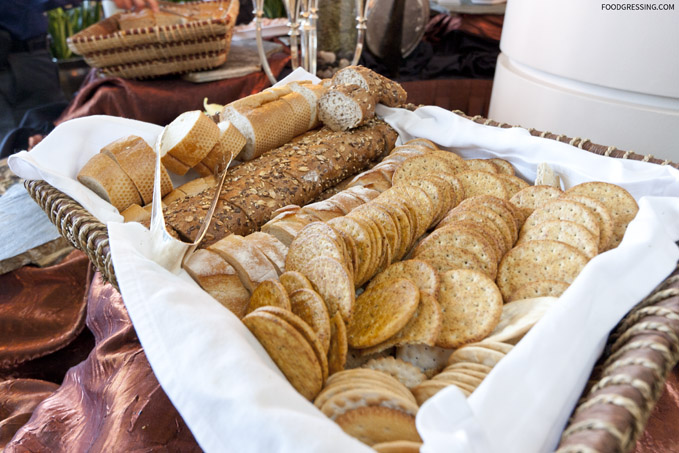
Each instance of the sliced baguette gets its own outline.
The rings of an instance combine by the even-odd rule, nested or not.
[[[287,85],[291,90],[304,96],[310,108],[310,120],[308,129],[314,129],[319,126],[319,122],[317,110],[318,101],[328,89],[324,86],[319,84],[314,84],[310,82],[292,82]]]
[[[149,220],[151,216],[150,212],[144,208],[137,204],[133,204],[123,211],[121,214],[124,218],[124,222],[143,222]]]
[[[375,115],[375,109],[376,99],[369,91],[357,85],[339,85],[332,88],[325,93],[318,102],[318,114],[320,121],[334,131],[344,131],[355,128],[365,123]]]
[[[235,269],[243,284],[251,294],[258,284],[266,280],[277,279],[278,275],[273,265],[259,249],[251,242],[245,240],[243,236],[232,234],[211,245],[207,250],[217,253],[228,263]]]
[[[131,204],[142,204],[141,197],[134,183],[118,164],[106,154],[99,153],[92,157],[83,167],[78,174],[77,180],[94,192],[100,197],[114,206],[121,212],[128,208]]]
[[[220,303],[235,314],[238,318],[242,318],[247,310],[250,294],[241,281],[235,269],[230,265],[218,254],[205,249],[199,249],[186,262],[184,268],[189,274],[203,289]]]
[[[246,240],[251,242],[264,253],[265,256],[271,261],[279,276],[285,271],[285,258],[289,248],[275,237],[265,232],[255,232],[245,237]]]
[[[165,128],[161,137],[160,150],[164,165],[171,169],[171,165],[166,162],[166,156],[169,155],[188,167],[192,167],[199,163],[210,151],[218,141],[220,137],[220,128],[206,115],[200,111],[189,111],[180,115]]]
[[[140,137],[132,135],[115,141],[102,148],[101,152],[106,154],[117,162],[134,183],[138,190],[145,205],[152,202],[155,173],[156,155],[153,149]],[[165,168],[161,162],[161,196],[164,196],[173,190],[172,182]]]
[[[220,131],[220,137],[218,141],[202,161],[195,166],[196,171],[203,176],[214,175],[222,172],[228,164],[232,153],[234,158],[240,153],[246,142],[245,138],[235,126],[229,121],[222,121],[217,125]]]

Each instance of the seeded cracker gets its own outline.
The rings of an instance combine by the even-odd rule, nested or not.
[[[426,293],[434,297],[437,295],[439,287],[439,278],[435,270],[430,265],[423,261],[417,260],[407,260],[394,263],[373,278],[367,288],[369,289],[374,286],[380,284],[389,279],[402,278],[406,278],[416,285],[421,293]]]
[[[588,196],[571,194],[565,194],[561,197],[581,203],[589,208],[594,213],[597,218],[600,233],[598,246],[599,254],[609,249],[613,236],[614,223],[609,209],[604,204],[597,200]]]
[[[456,175],[460,180],[464,188],[465,193],[468,198],[479,195],[490,195],[504,199],[508,199],[508,192],[501,177],[505,175],[499,175],[483,171],[466,171]]]
[[[346,334],[346,327],[340,313],[336,313],[330,320],[331,332],[330,344],[328,354],[328,359],[329,373],[331,376],[335,373],[344,370],[345,365],[347,358],[348,344]]]
[[[406,325],[416,310],[420,299],[419,291],[415,285],[408,280],[400,278],[387,281],[364,292],[356,299],[354,314],[347,326],[347,337],[350,346],[354,348],[368,348],[384,341],[395,334]]]
[[[351,318],[355,299],[355,292],[353,278],[347,271],[346,266],[334,259],[322,256],[319,256],[306,263],[301,271],[313,285],[315,291],[322,297],[325,302],[331,317],[336,313],[339,312],[345,321]]]
[[[295,291],[299,289],[313,289],[312,285],[304,275],[297,271],[287,271],[280,275],[279,280],[286,290],[289,296]]]
[[[526,220],[521,230],[520,237],[526,234],[527,231],[549,220],[566,220],[578,223],[589,230],[595,237],[598,244],[599,237],[599,228],[597,218],[591,210],[581,203],[561,198],[550,201],[540,208],[534,211]]]
[[[506,303],[503,308],[503,311],[500,322],[493,331],[486,339],[488,341],[499,341],[512,344],[516,344],[531,327],[540,320],[545,313],[558,302],[558,299],[551,297],[541,297],[537,298],[524,299]]]
[[[407,440],[413,442],[420,442],[421,440],[415,425],[415,417],[387,407],[361,407],[338,417],[335,421],[346,433],[369,445],[395,440]]]
[[[485,159],[468,159],[466,160],[469,171],[484,171],[495,174],[499,173],[499,169],[492,161]]]
[[[566,282],[554,280],[539,280],[527,283],[513,292],[508,302],[525,299],[540,297],[560,297],[561,295],[570,285]]]
[[[428,380],[413,388],[413,393],[415,396],[419,405],[421,405],[427,400],[443,389],[448,387],[452,385],[447,382],[442,381]],[[460,388],[463,394],[467,397],[471,394],[471,391],[464,389]]]
[[[544,240],[539,241],[529,241],[516,246],[505,255],[499,267],[496,281],[506,301],[510,300],[513,292],[527,283],[538,280],[555,280],[564,281],[571,284],[589,260],[582,252],[571,246],[561,242]]]
[[[248,307],[248,314],[259,308],[265,306],[274,306],[289,310],[291,309],[291,304],[286,290],[280,282],[273,280],[268,280],[261,283],[257,286],[252,294]]]
[[[529,229],[523,236],[520,242],[524,242],[532,240],[553,240],[563,242],[578,249],[590,259],[598,254],[598,239],[588,230],[580,224],[574,222],[563,220],[550,220],[542,223],[533,228]]]
[[[597,200],[604,204],[609,210],[613,220],[614,225],[612,238],[608,248],[615,248],[620,243],[628,225],[635,216],[638,211],[638,205],[630,193],[621,187],[616,185],[602,182],[590,182],[580,184],[571,188],[566,191],[566,195],[583,195],[588,196]]]
[[[294,388],[307,399],[312,400],[321,390],[323,379],[321,366],[312,347],[298,331],[288,323],[277,316],[264,312],[256,311],[243,317],[243,322],[258,340]]]
[[[452,270],[442,275],[439,296],[439,303],[443,313],[442,326],[437,339],[437,346],[447,348],[457,348],[466,344],[481,340],[490,334],[500,320],[503,302],[501,294],[494,282],[484,274],[476,271],[466,270]]]
[[[316,333],[324,351],[324,355],[327,355],[330,345],[331,330],[329,314],[325,303],[318,293],[311,289],[298,289],[290,295],[291,308],[292,312],[306,322]]]
[[[475,363],[493,367],[505,356],[505,354],[488,348],[481,347],[477,345],[468,345],[457,350],[448,358],[448,366],[452,365],[456,363],[465,362]]]
[[[422,373],[420,369],[409,363],[393,357],[384,357],[382,358],[373,359],[363,365],[363,367],[384,372],[394,377],[408,388],[412,388],[427,379],[426,376]]]

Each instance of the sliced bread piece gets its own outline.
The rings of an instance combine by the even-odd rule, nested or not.
[[[145,205],[152,202],[155,173],[156,155],[153,149],[140,137],[132,135],[115,141],[102,148],[101,152],[106,154],[117,162],[135,184]],[[165,168],[161,162],[161,196],[164,196],[173,190],[172,182]]]
[[[235,269],[230,265],[218,254],[205,249],[200,249],[190,256],[183,267],[189,274],[205,291],[240,318],[244,316],[247,310],[250,294],[241,281]]]
[[[168,162],[166,156],[169,155],[188,167],[192,167],[199,163],[210,151],[218,141],[220,137],[220,128],[206,115],[200,111],[189,111],[180,115],[166,127],[161,136],[160,151],[165,165],[172,170],[172,166]],[[177,174],[186,174],[180,172]]]
[[[369,91],[357,85],[341,85],[330,88],[321,98],[318,103],[318,114],[320,121],[334,131],[343,131],[357,127],[374,117],[376,100]]]
[[[404,104],[407,99],[407,94],[400,84],[385,77],[363,66],[348,66],[338,71],[333,77],[332,82],[334,86],[355,84],[369,91],[381,103],[391,107],[395,107]]]
[[[141,197],[134,183],[118,164],[106,154],[99,153],[92,157],[83,167],[78,174],[77,180],[94,192],[100,197],[114,206],[121,212],[128,208],[131,204],[142,204]]]
[[[292,82],[287,85],[291,90],[304,96],[311,110],[311,114],[308,129],[313,129],[319,126],[319,121],[317,111],[317,106],[318,102],[322,96],[328,89],[324,86],[306,81],[304,82]]]
[[[202,176],[206,176],[221,173],[229,162],[232,154],[234,158],[240,153],[246,142],[245,138],[235,126],[229,121],[223,121],[217,124],[220,131],[220,137],[218,141],[203,160],[194,167]]]

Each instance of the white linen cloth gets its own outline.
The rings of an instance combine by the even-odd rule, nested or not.
[[[555,306],[493,371],[467,401],[454,387],[444,390],[425,403],[416,417],[426,452],[535,452],[553,450],[612,326],[673,270],[679,255],[675,242],[679,235],[679,171],[666,166],[601,157],[555,141],[533,137],[525,130],[484,127],[439,108],[427,107],[411,112],[379,106],[378,112],[400,132],[403,141],[415,136],[426,137],[467,157],[501,157],[513,163],[521,176],[532,181],[538,162],[549,162],[569,187],[585,180],[601,180],[622,185],[638,199],[641,208],[620,246],[593,259]],[[371,450],[349,436],[294,391],[254,337],[230,312],[201,290],[183,270],[175,274],[158,264],[153,235],[136,223],[122,224],[114,209],[93,199],[74,179],[77,171],[96,150],[124,133],[141,135],[151,143],[161,130],[156,126],[116,118],[91,117],[62,124],[31,153],[21,153],[10,158],[10,168],[24,178],[41,178],[75,198],[108,225],[113,260],[121,292],[142,345],[159,382],[205,451],[354,452]]]

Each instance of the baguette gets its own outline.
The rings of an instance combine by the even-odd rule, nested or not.
[[[407,94],[400,84],[385,77],[363,66],[348,66],[338,71],[332,79],[332,86],[345,85],[357,85],[364,89],[368,90],[380,103],[390,107],[396,107],[405,104],[407,99]]]
[[[222,172],[228,163],[231,155],[235,158],[243,148],[246,142],[245,138],[235,126],[230,121],[223,121],[217,125],[220,131],[220,137],[218,141],[202,161],[195,166],[196,171],[203,176],[214,175]]]
[[[285,270],[285,258],[287,254],[288,247],[275,237],[269,234],[262,232],[254,232],[245,237],[245,240],[252,242],[266,257],[274,266],[278,275],[281,275]]]
[[[190,111],[181,114],[166,127],[161,136],[160,150],[163,164],[167,166],[170,170],[180,175],[185,174],[188,169],[194,166],[204,159],[220,138],[220,129],[209,117],[200,111]],[[179,166],[175,160],[184,165]]]
[[[117,208],[121,213],[131,205],[136,204],[142,204],[141,196],[134,183],[118,164],[105,153],[99,153],[92,157],[83,167],[80,171],[77,176],[78,181],[96,193],[97,195]]]
[[[246,162],[232,169],[228,175],[210,226],[203,246],[207,246],[230,233],[245,234],[253,232],[270,219],[274,211],[290,204],[303,205],[317,198],[322,192],[365,168],[372,160],[388,152],[394,145],[397,135],[395,131],[384,122],[374,120],[369,124],[348,132],[334,132],[327,129],[322,129],[306,136],[300,140],[282,146],[252,161]],[[193,241],[202,221],[215,194],[216,187],[212,187],[195,196],[174,201],[168,205],[165,211],[166,222],[187,240]],[[232,208],[239,208],[243,212],[236,215]],[[232,224],[238,218],[240,223]]]
[[[339,85],[332,88],[325,93],[318,102],[318,114],[320,121],[334,131],[343,131],[354,128],[366,123],[370,119],[374,117],[376,100],[374,96],[367,90],[357,85]]]
[[[144,204],[151,203],[153,198],[153,191],[155,176],[156,155],[153,149],[140,137],[132,135],[115,141],[102,148],[100,152],[105,153],[119,164],[122,169],[131,179],[139,192]],[[173,190],[172,182],[165,168],[161,162],[161,196],[164,196]]]

